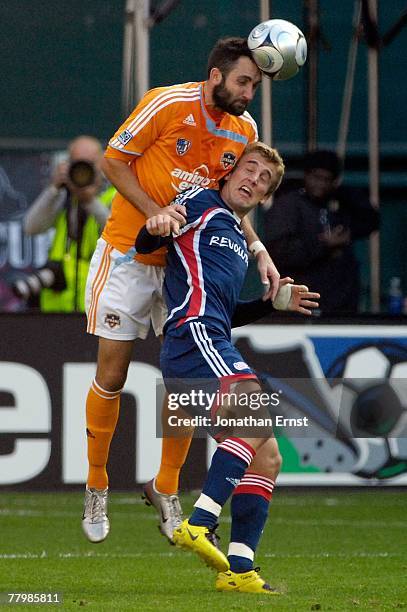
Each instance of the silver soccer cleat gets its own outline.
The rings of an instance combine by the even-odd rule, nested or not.
[[[102,542],[108,536],[110,529],[110,523],[107,514],[108,488],[102,490],[93,488],[86,487],[84,511],[82,519],[82,525],[85,535],[90,542],[95,543]]]
[[[159,518],[159,531],[168,539],[171,544],[174,544],[172,538],[174,530],[180,526],[183,519],[182,514],[182,510],[178,496],[175,494],[170,495],[159,493],[155,488],[153,479],[144,485],[142,498],[148,506],[154,506],[157,511]]]

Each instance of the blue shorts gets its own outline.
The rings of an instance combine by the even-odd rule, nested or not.
[[[209,328],[202,322],[194,320],[182,325],[166,334],[161,352],[161,370],[163,374],[164,381],[191,379],[210,379],[214,381],[219,381],[224,378],[234,377],[242,379],[249,377],[256,378],[254,372],[243,359],[241,355],[229,339],[222,334]]]
[[[186,323],[166,334],[161,353],[161,368],[166,389],[169,394],[169,399],[174,395],[178,397],[182,394],[187,394],[188,400],[192,398],[194,393],[206,399],[198,402],[188,401],[182,406],[182,410],[192,416],[201,418],[199,425],[217,439],[224,429],[214,426],[216,415],[221,404],[223,394],[227,394],[232,390],[230,386],[247,379],[257,380],[256,374],[244,361],[241,355],[228,338],[216,331],[207,328],[204,323],[195,320]],[[166,435],[171,435],[171,431],[167,430]],[[207,401],[208,396],[213,398]]]

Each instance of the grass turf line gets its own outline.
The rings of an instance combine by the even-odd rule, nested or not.
[[[217,593],[214,589],[215,572],[209,571],[195,555],[170,547],[157,530],[154,512],[139,501],[139,495],[110,493],[111,534],[105,542],[96,546],[88,543],[82,534],[80,522],[83,494],[63,494],[3,493],[0,497],[0,591],[27,592],[60,591],[64,596],[64,605],[55,608],[70,610],[81,608],[106,611],[137,610],[202,611],[263,609],[312,610],[393,610],[407,607],[407,548],[406,493],[375,489],[364,492],[305,492],[276,491],[267,526],[256,557],[262,576],[286,594],[278,598],[234,593]],[[230,522],[227,507],[220,528],[222,550],[227,551]],[[183,495],[184,512],[190,513],[195,496]],[[15,606],[0,606],[0,610],[15,609]],[[31,604],[30,609],[45,609]]]

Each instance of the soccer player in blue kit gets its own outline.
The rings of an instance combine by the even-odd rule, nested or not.
[[[219,442],[200,496],[196,502],[194,512],[174,531],[173,542],[182,548],[196,552],[207,564],[218,571],[216,590],[277,594],[260,576],[253,566],[254,555],[267,519],[269,504],[281,463],[277,443],[270,427],[251,428],[242,425],[242,419],[230,419],[231,427],[215,427],[218,417],[239,413],[244,405],[250,414],[250,398],[258,397],[261,389],[257,376],[231,342],[231,328],[260,318],[273,309],[273,303],[259,300],[247,303],[238,303],[248,264],[247,245],[239,224],[245,215],[274,192],[280,184],[284,171],[284,165],[277,151],[258,141],[247,146],[238,164],[222,181],[220,191],[194,187],[176,197],[176,202],[186,207],[186,223],[182,228],[170,215],[157,215],[149,219],[137,237],[135,246],[138,252],[149,252],[165,243],[169,244],[164,290],[169,313],[164,329],[165,336],[161,354],[161,367],[166,388],[170,394],[201,389],[205,380],[204,391],[218,391],[219,402],[212,407],[209,419],[206,408],[194,405],[193,414],[209,420],[207,429]],[[318,294],[309,292],[308,287],[294,285],[291,278],[281,279],[274,307],[309,314],[317,305]],[[232,494],[231,511],[232,516],[231,537],[227,557],[214,544],[212,534],[223,506]],[[235,405],[222,405],[223,396],[236,398]]]

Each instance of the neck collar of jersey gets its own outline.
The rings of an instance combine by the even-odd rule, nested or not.
[[[248,137],[230,130],[221,129],[216,127],[215,121],[211,118],[205,105],[204,96],[204,88],[203,83],[200,86],[200,101],[202,113],[204,117],[206,124],[206,130],[216,137],[226,138],[233,141],[241,143],[245,145],[248,143]],[[224,115],[228,115],[225,112]]]
[[[242,220],[229,205],[225,202],[220,193],[219,192],[220,199],[227,212],[231,214],[234,218],[240,227],[240,225]]]

